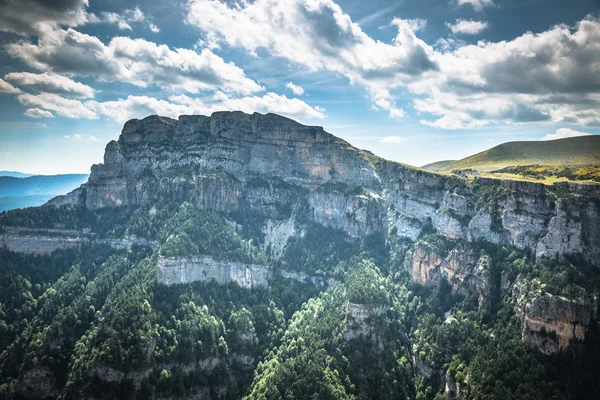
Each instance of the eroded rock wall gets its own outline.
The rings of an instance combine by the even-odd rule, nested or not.
[[[213,280],[224,285],[230,282],[235,282],[240,286],[246,288],[267,287],[268,268],[266,266],[258,265],[245,264],[237,262],[216,260],[208,256],[201,257],[182,258],[176,257],[160,257],[157,264],[157,280],[159,284],[169,285],[199,281],[209,281]]]
[[[576,348],[583,343],[590,323],[596,318],[598,309],[598,300],[597,295],[588,294],[582,288],[575,298],[569,298],[551,294],[544,291],[533,282],[520,278],[515,285],[513,294],[515,303],[515,310],[520,317],[523,324],[522,339],[524,343],[545,354],[552,354],[567,350],[569,348]]]

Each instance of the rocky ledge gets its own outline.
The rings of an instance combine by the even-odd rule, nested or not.
[[[258,265],[250,265],[237,262],[215,260],[211,257],[207,256],[201,257],[184,258],[168,257],[160,257],[157,266],[157,280],[159,284],[169,285],[199,281],[209,281],[213,280],[224,285],[230,282],[235,282],[240,286],[245,288],[268,287],[267,278],[269,270],[266,266]]]
[[[522,278],[518,278],[513,293],[515,304],[515,310],[522,320],[523,327],[522,336],[523,342],[545,354],[552,354],[571,349],[575,350],[582,345],[591,321],[596,319],[598,308],[598,296],[586,293],[581,287],[578,294],[574,299],[547,293],[533,282],[529,282]]]

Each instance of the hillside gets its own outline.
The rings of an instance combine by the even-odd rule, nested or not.
[[[482,152],[465,158],[445,166],[440,170],[448,172],[459,169],[470,169],[482,171],[490,171],[511,166],[531,165],[562,166],[580,164],[592,164],[600,162],[600,134],[547,141],[521,141],[504,143]]]
[[[458,160],[442,160],[444,161],[440,161],[424,165],[421,168],[433,171],[440,171],[449,165],[456,162]]]
[[[103,163],[92,166],[90,177],[82,186],[39,207],[0,213],[0,399],[258,399],[556,399],[596,399],[600,388],[600,336],[597,295],[600,284],[600,186],[577,183],[543,184],[436,173],[388,161],[356,148],[316,126],[306,126],[274,114],[218,112],[209,116],[185,115],[175,119],[155,116],[127,121],[118,140],[107,143]]]

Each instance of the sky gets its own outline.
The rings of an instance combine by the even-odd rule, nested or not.
[[[154,114],[175,118],[183,114],[204,114],[225,110],[282,114],[305,124],[322,126],[329,132],[382,157],[417,166],[440,160],[459,159],[511,140],[547,140],[586,134],[600,134],[600,0],[270,0],[123,0],[0,0],[0,170],[14,170],[36,174],[87,173],[92,163],[101,163],[106,143],[117,138],[125,121]]]

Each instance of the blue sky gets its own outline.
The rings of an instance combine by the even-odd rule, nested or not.
[[[326,130],[380,156],[413,165],[464,157],[506,141],[551,139],[600,132],[600,0],[393,0],[350,1],[334,0],[210,0],[168,1],[23,0],[0,2],[0,169],[44,174],[88,172],[91,164],[101,162],[106,142],[117,138],[125,120],[157,114],[173,117],[188,113],[207,114],[217,110],[276,112],[308,124],[324,126]]]

